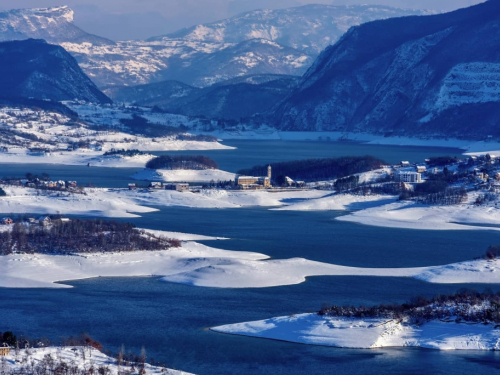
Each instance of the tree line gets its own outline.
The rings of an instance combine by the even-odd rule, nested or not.
[[[56,253],[63,254],[105,252],[123,252],[141,250],[153,251],[167,249],[180,246],[180,241],[150,234],[145,231],[134,228],[132,224],[113,221],[106,221],[98,219],[90,220],[76,220],[66,221],[54,220],[50,225],[45,227],[37,224],[19,223],[14,224],[12,230],[0,232],[0,255],[8,255],[14,252],[35,253]]]
[[[155,158],[146,163],[146,168],[153,169],[165,169],[174,170],[178,169],[195,170],[218,169],[219,167],[217,163],[213,160],[208,157],[199,155],[199,156],[180,155],[178,156],[161,155],[161,156]]]
[[[124,156],[131,157],[139,155],[144,155],[145,153],[136,149],[127,150],[123,149],[113,149],[109,151],[107,151],[102,155],[105,156],[110,156],[119,155]]]
[[[238,174],[242,175],[259,176],[263,176],[267,175],[267,166],[271,164],[273,176],[285,175],[295,180],[310,181],[308,182],[342,178],[352,175],[380,168],[387,163],[372,156],[367,155],[365,156],[348,156],[337,158],[309,159],[275,163],[257,166],[251,168],[239,170]]]
[[[410,301],[403,304],[391,304],[365,307],[365,306],[353,307],[355,306],[340,306],[324,304],[318,314],[322,316],[328,316],[354,318],[379,318],[399,320],[405,323],[422,324],[429,321],[438,319],[479,323],[491,323],[500,324],[500,293],[494,293],[490,291],[486,291],[482,293],[473,290],[465,289],[461,289],[456,294],[450,295],[438,295],[429,299],[423,296],[416,297]]]

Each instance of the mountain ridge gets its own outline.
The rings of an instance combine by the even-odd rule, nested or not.
[[[443,14],[418,17],[413,16],[374,21],[352,28],[334,45],[326,49],[305,73],[297,89],[271,111],[271,115],[277,127],[283,130],[306,130],[365,131],[383,134],[405,135],[416,134],[459,136],[466,134],[480,138],[489,135],[500,135],[494,124],[500,119],[500,112],[496,110],[491,111],[492,103],[500,101],[500,55],[495,47],[500,41],[500,23],[497,18],[500,13],[500,0],[491,0],[485,3]]]
[[[14,9],[7,11],[0,11],[0,41],[32,39],[43,39],[50,43],[57,44],[68,42],[78,43],[89,42],[98,45],[115,45],[111,40],[87,33],[74,24],[74,12],[67,6],[59,6],[61,7],[18,9]]]
[[[59,101],[76,99],[100,103],[111,103],[110,99],[96,88],[93,82],[83,73],[75,59],[60,46],[49,44],[45,40],[35,39],[26,39],[28,40],[0,42],[0,96],[11,97],[19,97]]]

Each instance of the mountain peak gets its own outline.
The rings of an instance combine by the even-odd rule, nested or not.
[[[74,24],[74,12],[69,6],[60,6],[58,7],[23,9],[15,9],[3,12],[0,12],[0,41],[19,40],[31,38],[44,39],[48,42],[59,44],[65,42],[74,42],[78,43],[87,42],[98,45],[103,45],[114,44],[112,41],[86,33]]]

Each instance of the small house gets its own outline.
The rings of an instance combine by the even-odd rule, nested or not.
[[[66,186],[65,182],[61,180],[59,180],[58,182],[57,180],[56,186],[59,188],[64,189]]]
[[[129,190],[133,190],[136,189],[136,184],[134,183],[129,183],[128,186]]]
[[[13,220],[11,218],[7,217],[3,218],[2,217],[1,223],[4,225],[9,225],[13,224]]]
[[[401,161],[400,165],[402,166],[400,167],[408,167],[410,166],[410,162],[408,161]]]
[[[189,189],[189,184],[185,183],[179,183],[175,184],[169,184],[165,185],[165,189],[168,190],[173,190],[182,192],[184,191],[188,191]]]
[[[425,166],[416,166],[416,172],[421,173],[425,173],[427,171],[427,167]]]
[[[10,347],[6,346],[2,346],[4,347],[0,347],[0,357],[4,357],[9,355],[10,353]]]
[[[42,226],[47,226],[51,224],[51,220],[50,217],[46,216],[41,216],[39,219],[39,224]]]
[[[161,189],[162,187],[162,183],[160,182],[151,182],[150,185],[151,188],[156,189]]]
[[[68,181],[68,182],[67,186],[72,188],[76,188],[77,186],[77,182],[75,181]]]

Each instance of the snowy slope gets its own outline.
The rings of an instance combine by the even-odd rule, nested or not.
[[[109,375],[118,375],[126,371],[131,371],[131,375],[138,375],[138,368],[134,373],[129,366],[123,366],[119,367],[116,360],[91,347],[47,347],[41,348],[20,349],[16,354],[16,350],[12,350],[10,354],[5,357],[6,373],[9,374],[9,369],[16,373],[25,373],[27,366],[38,366],[48,356],[57,363],[60,360],[72,367],[76,367],[80,370],[86,369],[88,372],[92,366],[97,374],[99,367],[104,367],[109,370]],[[189,373],[145,364],[145,370],[147,374],[156,375],[190,375]]]
[[[237,44],[205,42],[167,39],[149,42],[139,41],[116,42],[116,45],[94,45],[90,43],[61,43],[63,47],[77,58],[82,68],[100,87],[112,85],[136,85],[167,80],[177,80],[193,86],[203,87],[232,78],[252,74],[279,74],[302,75],[312,62],[312,58],[303,52],[262,39],[249,40]]]
[[[420,326],[401,324],[397,321],[389,319],[378,318],[356,319],[321,316],[314,314],[300,314],[295,316],[281,317],[258,321],[221,326],[210,329],[217,332],[287,341],[308,344],[331,346],[345,348],[417,347],[444,350],[458,349],[463,350],[497,350],[500,337],[500,331],[492,325],[473,324],[437,321],[430,321]]]

